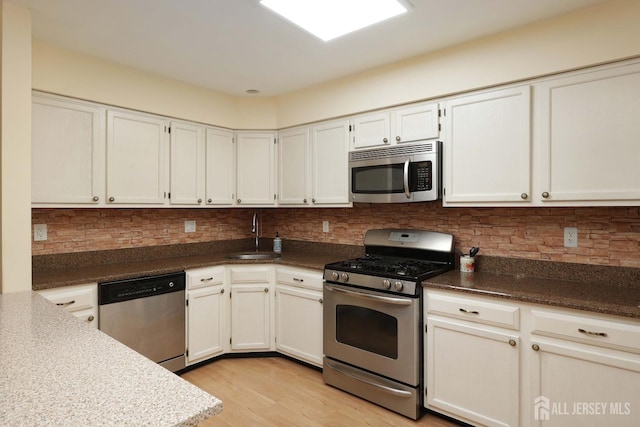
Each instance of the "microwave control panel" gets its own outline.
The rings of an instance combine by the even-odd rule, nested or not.
[[[411,174],[411,191],[428,191],[432,189],[432,161],[421,161],[419,162],[412,163]]]

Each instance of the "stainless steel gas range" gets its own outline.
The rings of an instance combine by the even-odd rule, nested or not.
[[[423,230],[378,229],[367,231],[364,241],[366,256],[325,265],[324,269],[323,312],[324,331],[323,336],[323,376],[326,383],[378,404],[413,419],[419,418],[422,406],[422,294],[421,281],[452,269],[454,265],[454,239],[453,235]]]

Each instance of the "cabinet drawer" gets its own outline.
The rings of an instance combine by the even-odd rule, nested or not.
[[[73,312],[81,310],[91,309],[97,307],[97,284],[92,284],[88,285],[79,285],[38,291],[38,293],[66,311]]]
[[[427,312],[430,314],[436,314],[475,322],[518,330],[520,326],[520,309],[514,306],[489,302],[472,298],[467,298],[447,295],[435,294],[427,292]]]
[[[634,324],[626,322],[619,322],[587,316],[573,315],[551,311],[537,310],[532,310],[532,334],[548,336],[605,347],[640,353],[640,324]]]
[[[194,269],[186,271],[187,285],[187,289],[191,290],[211,286],[224,284],[225,272],[224,267],[214,267],[212,268],[206,268]]]
[[[272,268],[267,266],[257,267],[252,266],[250,267],[230,267],[230,279],[231,283],[261,283],[270,282],[270,279]]]
[[[293,286],[319,290],[322,290],[323,281],[321,272],[317,272],[310,270],[306,270],[282,267],[278,267],[276,271],[276,282],[280,284],[285,284]]]

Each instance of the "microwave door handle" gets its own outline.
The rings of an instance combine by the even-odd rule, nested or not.
[[[403,182],[404,186],[404,192],[407,198],[411,198],[411,195],[409,187],[409,171],[410,159],[407,159],[404,163],[404,178]]]

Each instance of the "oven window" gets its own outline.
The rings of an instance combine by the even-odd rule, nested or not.
[[[352,193],[377,194],[404,193],[404,163],[398,163],[396,164],[390,164],[362,167],[354,167],[351,169],[352,177]]]
[[[398,359],[398,326],[396,318],[384,313],[366,308],[350,305],[336,305],[336,340],[341,343],[362,349],[363,350],[384,356],[394,359]]]

